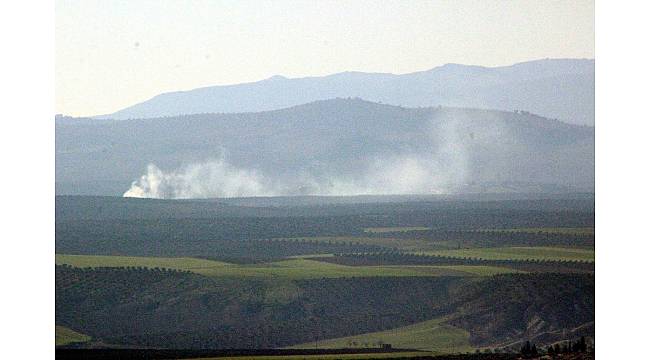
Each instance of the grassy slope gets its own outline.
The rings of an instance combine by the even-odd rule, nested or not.
[[[197,270],[224,266],[229,265],[228,263],[216,261],[193,258],[181,257],[176,258],[154,257],[113,256],[85,255],[70,255],[56,254],[56,264],[68,264],[79,267],[121,267],[132,266],[151,267],[161,267],[180,270]]]
[[[490,276],[499,274],[516,273],[525,273],[525,271],[518,270],[502,267],[491,266],[477,265],[450,265],[446,266],[437,266],[444,269],[460,271],[474,275],[481,276]]]
[[[56,341],[55,339],[56,346],[65,345],[71,343],[79,342],[83,342],[90,341],[91,337],[72,330],[68,328],[61,326],[55,326],[55,335]]]
[[[348,266],[322,262],[306,259],[294,259],[262,264],[242,265],[190,258],[123,257],[116,256],[66,255],[56,254],[56,264],[67,264],[79,267],[101,267],[124,266],[163,267],[190,271],[200,274],[213,277],[247,277],[295,279],[353,277],[390,276],[482,276],[504,273],[517,272],[510,269],[486,266]]]
[[[385,331],[371,333],[304,344],[293,346],[293,348],[342,348],[351,347],[351,342],[356,342],[358,346],[364,346],[366,342],[370,346],[379,342],[389,343],[394,347],[400,348],[424,350],[439,353],[464,352],[473,350],[469,343],[469,333],[464,330],[451,326],[443,324],[444,318],[439,318],[407,326]]]
[[[521,259],[522,260],[528,259],[567,260],[581,260],[594,261],[595,253],[594,249],[583,249],[556,247],[498,247],[496,248],[479,248],[452,250],[429,251],[423,252],[427,254],[457,257],[468,257],[495,260]]]

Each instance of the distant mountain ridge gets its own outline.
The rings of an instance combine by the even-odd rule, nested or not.
[[[235,113],[277,110],[315,101],[336,98],[358,97],[369,101],[411,107],[445,106],[505,110],[524,110],[550,118],[556,118],[572,124],[594,125],[594,106],[595,61],[588,59],[544,59],[500,67],[488,67],[453,64],[448,64],[425,71],[398,75],[385,73],[346,72],[320,77],[288,78],[278,75],[256,82],[199,88],[193,90],[164,93],[142,102],[110,114],[94,117],[100,119],[114,119],[118,120],[163,117],[207,113]]]
[[[131,195],[170,198],[237,197],[242,196],[396,194],[485,193],[593,191],[594,182],[594,127],[567,124],[528,113],[443,107],[409,108],[374,103],[357,99],[332,99],[266,112],[231,114],[200,114],[165,118],[117,121],[76,120],[56,121],[56,172],[57,194],[120,195],[129,189]],[[136,180],[141,181],[135,186],[128,187]]]

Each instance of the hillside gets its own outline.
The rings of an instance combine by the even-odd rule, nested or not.
[[[307,349],[316,348],[349,348],[369,346],[374,346],[386,343],[398,348],[425,350],[441,353],[470,352],[473,350],[468,341],[469,335],[466,331],[449,325],[443,324],[444,318],[440,318],[379,332],[369,333],[354,336],[332,339],[297,345],[291,348],[303,348]]]
[[[56,122],[56,172],[57,194],[121,195],[144,174],[141,182],[128,193],[132,196],[176,198],[288,195],[416,194],[478,192],[563,192],[575,190],[594,190],[594,128],[576,126],[526,113],[454,108],[405,108],[352,99],[335,99],[307,104],[285,109],[258,113],[189,115],[158,119],[119,121],[80,120]]]
[[[75,268],[67,266],[56,266],[56,323],[79,331],[105,343],[144,347],[181,348],[258,348],[281,347],[322,340],[384,331],[446,316],[450,319],[439,323],[452,335],[454,343],[442,344],[429,334],[418,346],[449,351],[458,347],[467,348],[467,338],[472,346],[500,344],[536,337],[544,344],[558,339],[547,334],[555,331],[573,328],[593,321],[594,309],[593,276],[538,274],[532,275],[502,275],[484,278],[439,277],[435,278],[397,277],[318,279],[290,281],[268,281],[233,278],[214,279],[188,273],[163,269],[123,268]],[[593,336],[593,328],[585,328],[585,335]],[[562,302],[556,306],[549,300],[562,298]],[[499,292],[484,291],[497,288]]]
[[[512,274],[507,276],[497,275],[484,281],[476,282],[451,295],[457,307],[454,316],[446,323],[468,330],[470,334],[470,342],[476,345],[495,344],[508,345],[526,339],[543,342],[556,342],[568,337],[593,336],[594,329],[595,303],[594,277],[590,275],[542,274]]]
[[[566,59],[546,59],[493,68],[455,64],[448,64],[425,71],[399,75],[379,73],[347,72],[326,76],[288,79],[279,75],[253,83],[209,87],[161,94],[149,100],[98,118],[122,119],[174,116],[185,114],[258,112],[279,109],[319,100],[341,97],[358,97],[371,101],[412,107],[423,106],[451,106],[506,110],[520,109],[577,124],[594,125],[594,60]]]

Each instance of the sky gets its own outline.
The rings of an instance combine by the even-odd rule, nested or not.
[[[111,113],[164,92],[186,90],[199,87],[257,81],[276,75],[289,77],[320,76],[345,71],[384,72],[397,74],[425,70],[448,63],[497,66],[544,58],[594,58],[594,1],[572,0],[564,1],[534,0],[366,1],[257,1],[87,0],[56,0],[55,11],[55,84],[56,112],[73,116],[87,116]]]

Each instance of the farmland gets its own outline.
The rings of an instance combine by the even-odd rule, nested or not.
[[[575,234],[582,235],[594,235],[596,230],[592,227],[538,227],[536,228],[525,228],[503,229],[483,229],[483,231],[515,232],[530,233],[541,233],[560,234],[571,235]]]
[[[549,210],[546,202],[537,203],[532,200],[524,211],[510,208],[498,203],[491,208],[483,203],[462,203],[462,208],[455,204],[422,203],[390,204],[351,204],[328,207],[303,207],[266,210],[265,216],[235,216],[230,213],[208,217],[202,213],[185,218],[164,217],[178,206],[191,207],[192,202],[146,201],[120,201],[95,198],[92,203],[97,212],[89,211],[79,215],[70,209],[82,201],[74,197],[58,198],[57,208],[62,208],[56,219],[56,252],[61,254],[142,256],[155,257],[207,257],[227,261],[232,258],[247,258],[273,260],[290,256],[315,254],[373,252],[396,248],[406,251],[452,249],[460,247],[544,246],[593,246],[593,236],[538,233],[492,233],[476,231],[472,229],[503,229],[549,227],[593,227],[593,213],[582,209],[585,203],[578,201],[575,210],[566,210],[564,204],[560,210]],[[428,228],[437,230],[372,233],[364,232],[367,228],[405,228]],[[123,211],[144,217],[116,218],[102,218],[103,213],[119,213]],[[142,203],[149,205],[141,216],[131,208]],[[198,207],[206,207],[206,202],[196,202]]]
[[[378,227],[368,228],[364,229],[364,232],[373,233],[384,233],[399,232],[422,231],[431,230],[430,228],[426,227],[420,227],[414,226],[412,227]]]
[[[330,241],[333,242],[360,243],[358,244],[379,246],[383,249],[398,249],[404,251],[411,251],[433,249],[447,249],[447,246],[444,246],[421,239],[417,239],[409,237],[398,238],[398,237],[384,236],[388,233],[378,233],[378,236],[365,236],[361,235],[357,236],[320,237],[305,237],[305,241],[326,242]],[[301,238],[295,238],[287,240],[292,240],[303,239]]]
[[[91,340],[91,337],[62,326],[56,326],[55,334],[56,340],[56,346],[64,345],[72,343],[76,343],[85,342]]]
[[[422,330],[420,346],[442,350],[441,343],[449,340],[448,347],[456,347],[458,338],[454,328],[469,332],[469,345],[484,347],[494,341],[517,341],[507,329],[522,330],[520,303],[531,308],[524,316],[531,319],[538,314],[549,320],[539,330],[546,332],[562,326],[577,328],[591,321],[593,314],[593,276],[546,274],[503,274],[483,277],[471,276],[391,276],[287,279],[246,277],[207,277],[193,273],[142,268],[80,268],[57,265],[57,324],[74,329],[82,329],[83,333],[108,343],[186,348],[258,348],[281,347],[380,332],[398,341],[402,328],[436,319],[440,322],[423,324],[406,329],[414,336]],[[488,314],[497,327],[489,327],[478,315],[482,309],[493,306],[496,300],[500,306]],[[160,332],[160,326],[171,326],[175,329],[182,329],[186,335]],[[553,307],[544,306],[549,300],[560,297],[566,300]],[[136,318],[138,322],[138,333],[133,333],[129,325]],[[165,325],[171,316],[173,324]]]
[[[339,354],[304,355],[289,355],[275,356],[271,355],[267,356],[242,356],[206,358],[195,359],[198,360],[258,360],[279,360],[283,359],[308,360],[335,360],[342,359],[340,360],[357,359],[400,359],[428,355],[427,353],[419,352],[412,352],[406,351],[404,352],[383,353]]]
[[[493,248],[481,248],[435,251],[423,252],[426,254],[432,255],[465,258],[477,258],[489,260],[549,260],[572,261],[594,261],[595,253],[594,249],[567,248],[558,247],[497,247]]]
[[[511,269],[488,266],[411,266],[407,265],[395,266],[347,266],[305,259],[293,259],[268,263],[244,265],[192,258],[169,258],[69,255],[57,254],[56,263],[60,265],[65,264],[80,267],[130,267],[163,268],[190,271],[197,274],[212,277],[244,277],[301,279],[318,278],[398,276],[485,276],[502,273],[511,273],[517,271]]]
[[[143,359],[147,358],[156,359],[167,359],[222,360],[280,360],[284,359],[307,360],[334,360],[339,359],[343,360],[354,359],[402,359],[415,357],[421,360],[424,355],[427,359],[446,360],[446,359],[428,357],[433,353],[428,352],[407,350],[398,350],[382,351],[376,349],[284,349],[242,350],[188,350],[132,349],[59,349],[56,356],[65,359],[83,359],[87,360],[116,358],[123,359]],[[467,359],[461,358],[457,360],[513,360],[514,356],[505,356],[494,358],[475,357],[471,355]]]
[[[464,352],[473,350],[469,342],[469,333],[461,329],[443,323],[447,319],[441,318],[435,319],[385,331],[371,333],[297,345],[292,348],[350,348],[359,347],[378,346],[383,343],[388,343],[397,348],[425,350],[435,353],[443,353]]]
[[[300,205],[300,199],[263,199],[264,208],[255,208],[256,200],[230,200],[228,205],[214,201],[176,201],[65,197],[57,199],[56,244],[56,324],[89,337],[83,346],[238,349],[313,347],[330,349],[355,344],[358,351],[367,343],[389,342],[393,347],[423,349],[425,354],[447,353],[514,344],[535,335],[550,343],[571,336],[593,336],[593,293],[594,253],[593,212],[589,210],[589,200],[494,202],[419,202],[318,205]],[[352,358],[379,358],[396,354],[354,354]],[[345,358],[349,355],[303,355],[299,358]]]
[[[78,267],[132,267],[137,266],[151,268],[155,267],[182,270],[195,270],[208,269],[229,265],[223,262],[194,258],[176,258],[154,257],[115,256],[69,255],[56,254],[55,260],[57,265],[66,264]]]

